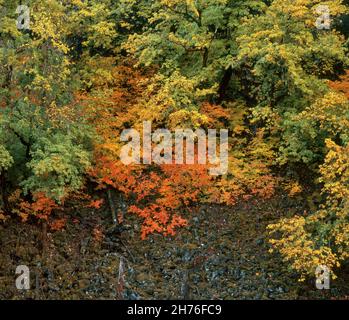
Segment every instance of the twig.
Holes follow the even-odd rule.
[[[108,189],[107,192],[108,199],[110,208],[111,210],[113,222],[114,226],[117,226],[118,222],[117,219],[117,215],[115,205],[112,198],[111,191],[112,190]]]

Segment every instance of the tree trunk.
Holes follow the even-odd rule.
[[[46,257],[45,256],[47,251],[47,223],[48,222],[44,221],[42,223],[42,233],[41,238],[42,252],[42,256]]]
[[[225,70],[223,77],[219,86],[218,93],[218,104],[222,103],[226,96],[226,92],[228,88],[230,81],[233,75],[233,71],[232,67],[229,67],[229,68]]]
[[[115,227],[118,225],[117,212],[113,199],[112,194],[110,189],[107,190],[107,195],[109,203],[109,205],[111,210],[113,223]]]
[[[209,56],[209,52],[208,48],[205,47],[204,49],[203,56],[203,68],[206,68],[207,66]]]
[[[6,193],[6,181],[5,174],[6,173],[2,172],[0,174],[0,208],[1,208],[7,213],[9,213],[10,210],[8,201]]]
[[[190,270],[185,270],[183,273],[183,275],[181,287],[181,298],[184,300],[190,300]]]

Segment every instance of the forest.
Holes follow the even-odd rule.
[[[104,299],[127,300],[178,299],[349,299],[349,0],[0,0],[0,299]],[[18,282],[16,278],[27,271],[30,276]]]

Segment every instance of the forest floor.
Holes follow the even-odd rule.
[[[188,226],[178,231],[176,236],[167,238],[159,235],[153,235],[144,241],[140,240],[139,222],[135,216],[128,217],[126,223],[129,227],[120,234],[107,232],[110,221],[110,214],[106,208],[97,211],[90,209],[72,209],[73,216],[62,231],[49,232],[46,252],[43,257],[40,247],[41,230],[36,224],[20,224],[12,220],[7,221],[5,225],[0,225],[0,299],[178,299],[187,298],[196,299],[349,299],[349,267],[343,268],[338,274],[338,280],[331,282],[331,289],[322,291],[315,288],[315,278],[301,284],[296,274],[289,271],[286,265],[277,254],[270,254],[266,231],[266,226],[285,216],[290,216],[302,210],[302,201],[290,201],[285,197],[279,196],[265,202],[252,201],[243,205],[232,207],[201,205],[193,208],[183,215],[189,220]],[[18,265],[27,265],[30,269],[31,291],[18,291],[15,286],[15,270]]]

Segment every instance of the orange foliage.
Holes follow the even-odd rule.
[[[129,212],[137,215],[143,219],[143,223],[141,233],[142,238],[145,239],[147,235],[157,232],[167,235],[174,235],[176,227],[185,226],[188,222],[177,214],[178,209],[184,208],[190,204],[199,201],[201,195],[210,192],[211,182],[211,178],[208,173],[208,168],[203,165],[162,165],[158,167],[152,167],[152,171],[140,166],[127,166],[104,157],[98,159],[97,166],[90,173],[98,184],[99,188],[105,188],[110,186],[118,190],[127,196],[128,200],[134,204],[129,207]]]
[[[104,201],[103,199],[98,199],[100,200],[95,200],[90,202],[87,207],[91,208],[100,209],[101,206],[103,205]]]
[[[32,215],[41,220],[48,220],[48,217],[51,215],[52,211],[58,208],[58,206],[55,201],[47,197],[42,193],[38,193],[33,196],[35,201],[31,203],[27,201],[21,201],[12,211],[17,214],[21,217],[23,222],[27,221],[30,215]]]
[[[62,218],[60,219],[56,219],[49,223],[49,226],[52,231],[61,231],[66,225],[67,220],[66,218]]]
[[[92,234],[93,232],[93,239],[97,242],[101,242],[103,240],[104,236],[103,232],[100,227],[99,228],[98,226],[94,228]]]
[[[6,221],[7,217],[1,209],[0,210],[0,223],[2,221]]]
[[[330,87],[335,90],[341,92],[345,94],[348,99],[349,99],[349,70],[347,70],[345,75],[341,77],[342,78],[338,81],[330,82]]]
[[[208,119],[209,125],[216,129],[221,127],[224,121],[228,121],[230,116],[228,110],[219,105],[215,105],[205,102],[201,107],[200,112],[208,117]]]
[[[84,111],[88,116],[89,120],[102,140],[96,144],[95,149],[98,153],[97,158],[101,154],[105,154],[116,153],[115,146],[118,144],[121,131],[126,128],[137,120],[138,114],[134,107],[144,88],[145,75],[131,67],[132,63],[124,62],[126,63],[116,66],[111,66],[114,83],[112,90],[102,91],[98,93],[90,94],[81,93],[77,95],[77,99],[84,107]]]

